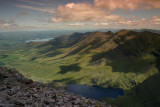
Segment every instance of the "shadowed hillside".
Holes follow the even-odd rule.
[[[7,55],[6,57],[1,56],[2,60],[1,65],[7,65],[11,67],[15,67],[21,71],[25,75],[35,80],[44,82],[57,81],[68,84],[73,82],[78,84],[97,85],[103,87],[111,87],[118,88],[129,89],[142,82],[149,77],[157,73],[159,69],[158,63],[159,65],[160,41],[160,34],[153,33],[148,31],[141,32],[137,32],[129,30],[121,30],[115,33],[110,31],[106,32],[100,32],[100,31],[84,33],[75,33],[70,35],[58,37],[50,41],[43,43],[27,43],[12,54]]]
[[[160,84],[160,73],[159,73],[157,74],[156,74],[150,77],[145,80],[144,81],[144,82],[136,86],[132,89],[126,92],[126,95],[118,98],[119,99],[105,99],[106,101],[111,103],[114,104],[115,104],[121,107],[159,107],[160,105],[160,85],[157,84]]]
[[[142,32],[138,33],[129,31],[131,32],[124,34],[123,36],[122,33],[124,31],[119,32],[115,35],[121,35],[114,39],[114,41],[119,45],[115,48],[105,52],[101,52],[92,56],[92,58],[90,62],[94,62],[100,59],[106,58],[106,65],[111,65],[113,69],[113,71],[120,72],[120,71],[125,72],[133,72],[146,71],[146,68],[147,70],[149,66],[153,66],[157,63],[156,59],[158,60],[159,59],[158,56],[160,52],[160,35],[154,33],[148,32]],[[156,51],[156,55],[151,53],[155,53]]]

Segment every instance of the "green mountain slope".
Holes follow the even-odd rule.
[[[142,82],[149,77],[159,72],[159,67],[157,66],[159,62],[160,44],[160,35],[158,34],[146,31],[142,32],[137,32],[129,30],[122,30],[114,34],[112,31],[106,32],[97,32],[79,33],[75,33],[71,35],[58,37],[48,42],[42,43],[30,43],[26,44],[20,48],[12,54],[8,54],[7,57],[0,56],[3,61],[3,65],[17,68],[19,70],[25,75],[37,81],[47,82],[54,81],[67,84],[72,83],[92,85],[98,85],[104,87],[114,87],[118,88],[129,89]]]
[[[160,73],[159,73],[157,74],[156,74],[150,77],[145,80],[144,81],[144,82],[136,86],[132,89],[128,91],[127,91],[125,96],[122,96],[117,99],[105,99],[106,101],[117,105],[121,107],[159,107],[160,105],[160,84],[159,86],[160,82]]]

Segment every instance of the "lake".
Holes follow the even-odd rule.
[[[96,99],[109,98],[117,98],[118,96],[122,96],[124,95],[124,91],[122,89],[114,88],[102,88],[98,86],[92,86],[82,85],[70,84],[69,86],[68,84],[67,90],[70,92],[75,94],[79,94],[85,97]]]
[[[46,42],[52,40],[54,38],[43,38],[45,39],[41,39],[29,40],[25,41],[26,43],[31,42]]]

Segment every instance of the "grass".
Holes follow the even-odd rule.
[[[141,83],[137,85],[133,88],[129,90],[125,91],[125,96],[120,96],[116,99],[106,98],[102,100],[106,101],[108,103],[112,104],[117,105],[120,107],[159,107],[160,105],[160,94],[159,89],[160,91],[160,86],[158,85],[160,82],[160,73],[158,73],[156,74],[151,76],[145,80]]]
[[[75,54],[75,56],[71,56],[61,59],[55,59],[59,57],[57,55],[52,61],[52,58],[39,57],[38,59],[34,60],[30,60],[35,54],[37,50],[33,49],[30,50],[30,55],[27,55],[27,52],[21,51],[23,50],[18,51],[13,54],[10,54],[6,57],[2,58],[2,55],[1,57],[3,61],[6,65],[7,66],[17,69],[27,77],[32,79],[36,81],[44,82],[45,83],[49,82],[56,81],[67,84],[72,83],[82,84],[93,85],[98,85],[104,87],[113,87],[118,88],[129,89],[133,87],[134,85],[142,82],[147,78],[152,75],[153,75],[158,72],[157,68],[154,66],[149,67],[146,72],[140,73],[139,74],[135,72],[119,72],[114,69],[116,68],[113,69],[114,66],[102,64],[101,66],[89,66],[89,61],[91,58],[91,54],[86,55],[88,56],[81,56],[80,60]],[[152,60],[151,59],[152,57],[147,56],[142,59]],[[121,65],[126,65],[121,62],[118,62],[123,64]],[[76,69],[74,71],[73,67],[74,68]]]
[[[127,57],[127,58],[122,55],[118,57],[117,55],[115,59],[108,59],[108,57],[105,57],[107,51],[102,51],[102,54],[98,54],[98,56],[96,56],[97,52],[93,52],[85,54],[79,54],[79,53],[65,57],[63,57],[69,54],[67,53],[72,51],[72,48],[64,48],[48,51],[48,50],[52,46],[46,47],[47,46],[38,48],[36,47],[40,45],[34,44],[28,44],[28,45],[21,48],[12,53],[1,55],[0,56],[1,61],[1,65],[4,66],[12,67],[17,69],[27,77],[32,79],[36,81],[44,82],[45,83],[54,81],[63,83],[68,84],[72,83],[81,84],[94,85],[98,85],[102,87],[110,87],[121,88],[126,90],[130,89],[135,86],[135,85],[143,82],[144,80],[158,72],[158,70],[155,65],[156,57],[151,54],[145,54],[142,56],[137,58],[133,56]],[[90,63],[95,61],[96,60],[101,59],[101,56],[103,60],[100,66],[91,66]],[[38,53],[43,50],[47,50],[46,52],[42,53]],[[113,51],[113,55],[118,51]],[[58,51],[59,54],[55,55]],[[49,54],[51,56],[45,56]],[[54,54],[50,54],[52,52]],[[74,68],[75,70],[72,69]]]
[[[156,67],[156,57],[149,52],[155,48],[158,48],[159,45],[156,45],[157,42],[158,41],[150,36],[143,36],[143,34],[139,33],[140,36],[134,37],[135,32],[128,33],[126,32],[122,32],[120,37],[116,36],[109,35],[102,32],[96,32],[91,36],[87,36],[82,39],[76,43],[74,39],[76,35],[73,36],[73,41],[70,37],[71,41],[65,40],[69,37],[68,35],[66,39],[64,36],[57,38],[59,40],[55,42],[37,43],[32,43],[26,44],[18,49],[12,53],[4,54],[0,55],[0,62],[1,66],[7,66],[15,68],[19,70],[26,76],[36,81],[40,81],[46,83],[46,82],[57,81],[62,82],[67,84],[72,83],[92,85],[98,85],[104,87],[113,87],[118,88],[129,89],[133,87],[137,84],[141,83],[150,76],[155,74],[159,71]],[[117,43],[122,43],[123,41],[123,45],[118,45]],[[144,40],[144,45],[140,42]],[[137,49],[137,43],[140,46]],[[153,46],[147,44],[151,43]],[[131,36],[133,38],[127,38]],[[150,41],[150,38],[154,40]],[[159,36],[155,35],[156,38]],[[91,65],[92,61],[94,64]],[[146,51],[142,51],[146,49]],[[119,41],[117,42],[113,41]]]

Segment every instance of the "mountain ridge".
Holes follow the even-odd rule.
[[[21,47],[21,51],[17,51],[18,55],[22,57],[18,60],[13,62],[14,67],[18,67],[20,71],[21,71],[28,76],[40,80],[51,81],[53,80],[58,81],[62,79],[61,83],[72,83],[92,85],[98,85],[102,87],[113,87],[118,88],[129,89],[142,82],[149,77],[157,73],[160,70],[157,66],[157,60],[159,53],[160,39],[160,35],[158,34],[146,31],[142,32],[137,32],[130,30],[124,29],[114,33],[110,31],[106,32],[100,32],[100,31],[84,33],[75,33],[71,35],[64,36],[58,37],[48,42],[42,43],[29,43]],[[16,65],[23,65],[27,64],[30,68],[26,68]],[[74,70],[68,69],[68,68],[73,66]],[[156,51],[157,55],[153,54]],[[70,77],[72,79],[66,79]],[[6,62],[8,61],[6,57]],[[44,72],[47,71],[47,73]]]

